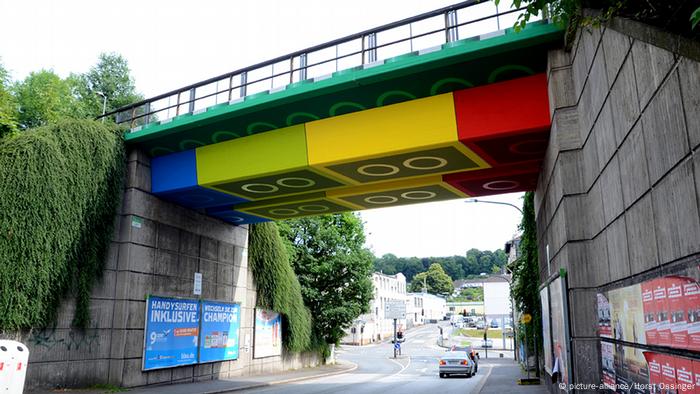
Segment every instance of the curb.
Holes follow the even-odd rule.
[[[480,394],[486,384],[487,381],[492,371],[493,367],[492,365],[489,365],[488,371],[474,391],[478,394]]]
[[[220,389],[200,392],[199,394],[219,394],[252,389],[255,388],[267,387],[275,385],[290,383],[294,382],[315,379],[348,373],[357,369],[359,365],[349,362],[344,362],[351,365],[347,368],[342,370],[318,374],[274,381],[262,383],[254,383],[247,385],[223,389]]]

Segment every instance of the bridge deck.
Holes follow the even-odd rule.
[[[546,52],[553,47],[561,45],[562,29],[553,24],[535,23],[516,33],[511,29],[488,35],[452,42],[438,47],[406,54],[379,62],[337,72],[330,75],[294,83],[272,91],[268,91],[212,106],[194,113],[183,114],[174,118],[141,126],[126,134],[127,143],[139,147],[154,157],[309,121],[390,104],[546,71]]]
[[[537,21],[519,32],[508,29],[365,64],[363,51],[362,65],[252,94],[239,93],[243,97],[196,109],[193,89],[183,115],[134,127],[126,135],[126,142],[152,155],[152,191],[158,196],[236,224],[242,224],[304,216],[528,190],[533,190],[547,142],[550,124],[545,73],[548,50],[561,45],[563,34],[559,26]],[[152,119],[150,102],[130,108],[132,122]],[[156,116],[180,110],[182,90],[176,93],[177,104]],[[290,64],[289,78],[293,80],[294,70]],[[231,79],[227,94],[234,92]],[[221,96],[215,91],[209,98]]]

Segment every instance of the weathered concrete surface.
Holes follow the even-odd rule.
[[[85,332],[71,328],[74,307],[72,300],[63,301],[56,327],[33,331],[23,338],[30,348],[31,355],[27,378],[27,388],[88,387],[99,383],[130,387],[177,382],[192,382],[279,371],[318,365],[320,360],[316,354],[290,355],[260,359],[252,359],[252,348],[245,348],[245,344],[252,344],[256,298],[254,281],[248,269],[247,253],[248,227],[233,226],[159,199],[150,194],[150,159],[140,152],[134,151],[129,154],[125,189],[102,279],[93,289],[91,305],[92,324]],[[238,360],[143,372],[142,361],[144,339],[146,296],[152,295],[193,298],[194,272],[203,273],[202,299],[241,303],[240,355]]]
[[[599,341],[597,332],[596,293],[640,282],[700,263],[700,100],[700,45],[627,20],[615,19],[606,27],[587,27],[580,30],[571,52],[555,51],[549,55],[550,110],[553,122],[552,133],[535,196],[540,256],[540,274],[543,282],[560,267],[567,270],[573,382],[601,383]],[[571,89],[573,98],[561,89]],[[548,248],[551,261],[545,260]]]

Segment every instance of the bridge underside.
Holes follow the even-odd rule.
[[[377,64],[334,73],[331,77],[294,83],[277,92],[265,92],[237,101],[217,105],[199,113],[184,115],[165,122],[151,124],[127,134],[126,141],[152,155],[152,192],[158,196],[236,224],[444,200],[534,189],[549,135],[550,119],[545,71],[547,50],[560,42],[561,32],[550,24],[534,25],[520,33],[509,32],[484,40],[471,39],[445,45],[435,50],[408,54]]]

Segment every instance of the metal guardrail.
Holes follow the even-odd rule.
[[[195,112],[217,104],[237,102],[254,95],[274,92],[283,89],[290,84],[326,78],[335,72],[356,67],[377,64],[384,59],[456,41],[463,37],[470,37],[501,30],[502,26],[512,26],[521,8],[500,12],[495,3],[476,0],[468,0],[463,2],[391,23],[298,51],[180,88],[115,110],[97,118],[111,117],[118,124],[128,124],[130,128]],[[485,6],[492,7],[496,12],[482,16],[477,15],[486,10]],[[509,24],[503,24],[501,19],[508,15]],[[468,15],[466,11],[473,11],[473,15]]]

